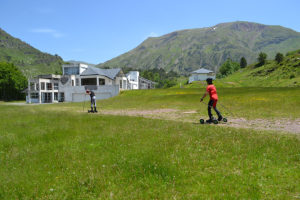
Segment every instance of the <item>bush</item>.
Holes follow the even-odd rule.
[[[222,78],[227,76],[233,73],[238,70],[239,70],[240,66],[239,63],[235,62],[234,63],[231,59],[227,59],[222,65],[219,70],[219,73],[217,74],[217,78]]]
[[[12,100],[16,100],[25,99],[25,94],[21,92],[27,87],[27,80],[25,76],[21,73],[17,67],[12,64],[8,63],[0,63],[0,99],[3,100],[7,101]]]

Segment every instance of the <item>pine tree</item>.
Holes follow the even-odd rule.
[[[247,62],[245,58],[246,57],[242,57],[240,61],[240,66],[241,68],[245,68],[247,66]]]
[[[277,61],[277,63],[278,63],[282,62],[284,58],[283,54],[279,53],[277,53],[275,57],[275,61]]]

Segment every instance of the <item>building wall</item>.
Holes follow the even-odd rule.
[[[59,93],[64,93],[64,101],[69,102],[81,102],[90,98],[87,94],[86,96],[86,90],[87,88],[92,89],[95,93],[97,99],[104,99],[109,98],[115,96],[119,94],[119,85],[115,85],[109,84],[111,85],[106,85],[96,86],[98,85],[92,86],[72,86],[71,84],[72,79],[70,77],[69,79],[65,84],[59,83]],[[88,77],[88,76],[85,78],[95,78],[95,76]]]
[[[210,78],[215,79],[215,75],[203,74],[192,74],[189,78],[189,83],[190,83],[194,81],[202,81],[208,79],[206,78]]]

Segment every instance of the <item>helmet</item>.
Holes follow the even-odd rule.
[[[207,84],[212,84],[213,79],[211,78],[207,78],[206,80]]]

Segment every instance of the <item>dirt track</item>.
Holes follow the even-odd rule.
[[[275,119],[277,120],[259,119],[249,120],[242,118],[230,118],[226,124],[218,124],[221,126],[226,126],[238,128],[248,128],[260,130],[270,130],[287,132],[296,134],[300,134],[300,117],[294,120],[288,119]],[[116,115],[133,116],[139,116],[147,118],[152,118],[170,120],[188,122],[198,122],[199,117],[196,111],[192,110],[193,111],[182,111],[174,109],[156,109],[152,110],[103,110],[99,113],[104,114]],[[207,118],[207,116],[202,116],[202,118]]]

